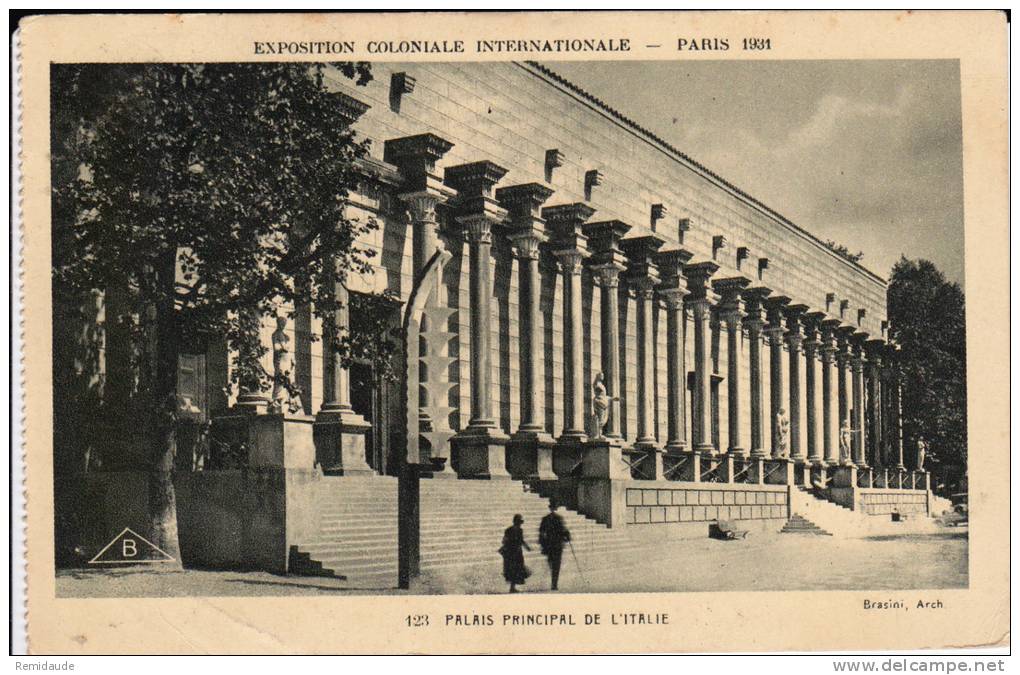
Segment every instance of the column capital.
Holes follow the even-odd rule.
[[[683,309],[684,305],[684,298],[688,295],[688,291],[684,288],[675,287],[671,288],[668,287],[664,288],[660,286],[657,291],[668,309],[672,310]]]
[[[587,257],[588,247],[587,237],[583,234],[583,227],[586,221],[595,213],[595,209],[584,203],[573,203],[549,206],[542,208],[541,212],[551,231],[552,247],[556,250],[579,250]]]
[[[452,203],[458,216],[457,220],[468,219],[487,218],[491,224],[501,223],[507,219],[507,212],[493,196],[493,186],[506,174],[507,169],[485,160],[448,167],[444,175],[444,183],[457,191],[458,195]]]
[[[536,221],[540,221],[543,226],[545,222],[542,218],[542,204],[555,192],[552,188],[542,183],[532,182],[533,183],[517,184],[496,189],[495,196],[502,207],[507,210],[514,227],[529,226]]]
[[[746,316],[745,323],[750,330],[760,332],[765,325],[766,321],[766,311],[765,304],[772,291],[771,289],[763,286],[754,286],[744,290],[743,295]]]
[[[553,252],[558,264],[559,270],[563,273],[569,275],[580,275],[582,270],[582,262],[588,256],[587,252],[579,249],[561,249]]]
[[[514,231],[509,234],[508,238],[512,245],[516,256],[522,260],[537,260],[540,256],[540,244],[546,242],[548,238],[543,232],[533,230],[531,231]]]
[[[711,277],[719,270],[719,264],[710,261],[684,265],[684,273],[688,281],[688,288],[691,294],[686,301],[691,306],[698,302],[703,302],[710,306],[719,300],[711,286]]]
[[[500,188],[495,191],[495,196],[501,207],[507,211],[511,227],[508,237],[514,246],[517,256],[522,259],[537,259],[539,255],[538,245],[548,240],[545,221],[541,217],[541,205],[554,191],[541,183],[526,183]]]
[[[653,259],[659,271],[663,288],[686,288],[687,284],[684,268],[693,255],[690,251],[682,248],[671,248],[671,249],[659,251],[654,254]]]
[[[406,204],[412,221],[419,222],[436,222],[436,207],[456,196],[456,191],[444,186],[437,178],[423,189],[418,191],[401,193],[397,197]]]
[[[719,311],[720,318],[728,324],[732,329],[735,325],[738,329],[743,318],[745,306],[743,293],[750,283],[750,279],[743,277],[732,277],[728,278],[717,279],[712,282],[713,290],[721,296]]]
[[[592,265],[591,268],[594,275],[595,283],[601,287],[610,288],[618,288],[619,284],[619,275],[624,269],[622,265],[610,263],[599,265]]]
[[[436,174],[436,164],[455,144],[431,133],[417,135],[385,140],[384,145],[384,161],[397,166],[403,178],[403,190],[409,192],[416,192],[426,189],[430,183],[440,182]]]
[[[628,261],[626,276],[629,283],[638,291],[651,290],[659,281],[659,273],[653,257],[666,241],[654,234],[620,240],[620,247],[626,256]]]

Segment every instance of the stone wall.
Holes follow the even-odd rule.
[[[657,483],[654,488],[626,488],[626,524],[635,526],[662,523],[710,522],[721,519],[740,520],[786,520],[789,516],[787,486],[731,485],[703,485],[676,483]]]
[[[908,491],[860,490],[858,496],[858,510],[868,515],[887,515],[895,511],[901,513],[928,514],[927,493],[916,491]]]

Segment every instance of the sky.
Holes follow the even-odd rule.
[[[963,284],[963,183],[959,69],[957,61],[859,61],[558,62],[545,64],[822,240],[831,239],[865,255],[860,263],[886,279],[899,256],[930,259],[951,280]]]

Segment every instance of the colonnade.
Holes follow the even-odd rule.
[[[560,475],[578,468],[585,448],[595,444],[621,447],[619,461],[633,478],[763,482],[776,473],[775,461],[795,467],[779,471],[799,481],[813,480],[811,471],[841,465],[855,470],[854,481],[879,486],[905,485],[895,346],[869,335],[858,324],[776,293],[765,285],[762,275],[743,272],[722,276],[714,248],[710,259],[698,259],[692,251],[670,246],[658,235],[627,236],[632,226],[618,220],[599,220],[589,202],[545,205],[553,190],[538,182],[494,188],[507,171],[488,160],[448,167],[442,184],[433,172],[435,162],[448,148],[440,138],[427,134],[387,142],[387,152],[413,190],[402,195],[412,211],[412,223],[431,223],[424,234],[415,229],[415,269],[430,251],[418,252],[419,239],[435,246],[435,206],[447,203],[449,225],[467,240],[470,290],[470,408],[467,426],[451,438],[459,450],[461,476],[500,478],[529,466],[524,477],[552,478],[550,456],[563,451],[580,459],[557,468]],[[490,346],[491,246],[494,235],[507,237],[519,262],[520,424],[506,433],[495,422],[490,395],[493,351]],[[553,438],[539,409],[540,282],[539,263],[547,255],[562,277],[562,430]],[[586,407],[581,280],[587,267],[599,291],[601,363],[590,364],[591,372],[601,372],[603,391],[592,394],[606,409],[596,429],[589,423],[598,413]],[[636,353],[636,430],[625,443],[621,431],[621,361],[619,300],[621,285],[635,302],[636,334],[632,347]],[[725,380],[727,447],[718,447],[713,432],[713,382]],[[666,323],[666,387],[656,386],[657,348],[653,323],[653,311],[664,310]],[[713,324],[726,335],[725,376],[716,374],[711,353]],[[654,420],[660,397],[666,398],[666,438],[659,438]],[[764,350],[768,350],[768,392],[764,391]],[[749,429],[740,417],[745,399],[749,404]],[[686,364],[687,344],[693,344],[693,364]],[[688,393],[688,366],[693,368],[693,385]],[[513,461],[515,452],[534,459]],[[688,444],[687,409],[691,409]],[[618,465],[607,473],[620,476]]]

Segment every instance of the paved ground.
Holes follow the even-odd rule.
[[[723,586],[728,590],[815,590],[821,586],[829,590],[915,589],[966,587],[968,582],[967,528],[946,528],[936,534],[849,540],[807,535],[761,535],[738,541],[692,540],[664,543],[653,549],[623,552],[594,560],[579,558],[578,563],[566,552],[560,583],[560,592],[714,591]],[[383,591],[355,591],[344,588],[344,581],[321,578],[295,577],[258,573],[132,569],[66,570],[57,573],[58,597],[114,597],[294,595],[405,593],[394,589]],[[497,568],[456,569],[423,578],[417,593],[504,593],[507,589]],[[548,571],[540,555],[528,558],[534,574],[522,592],[543,592],[549,589]]]

